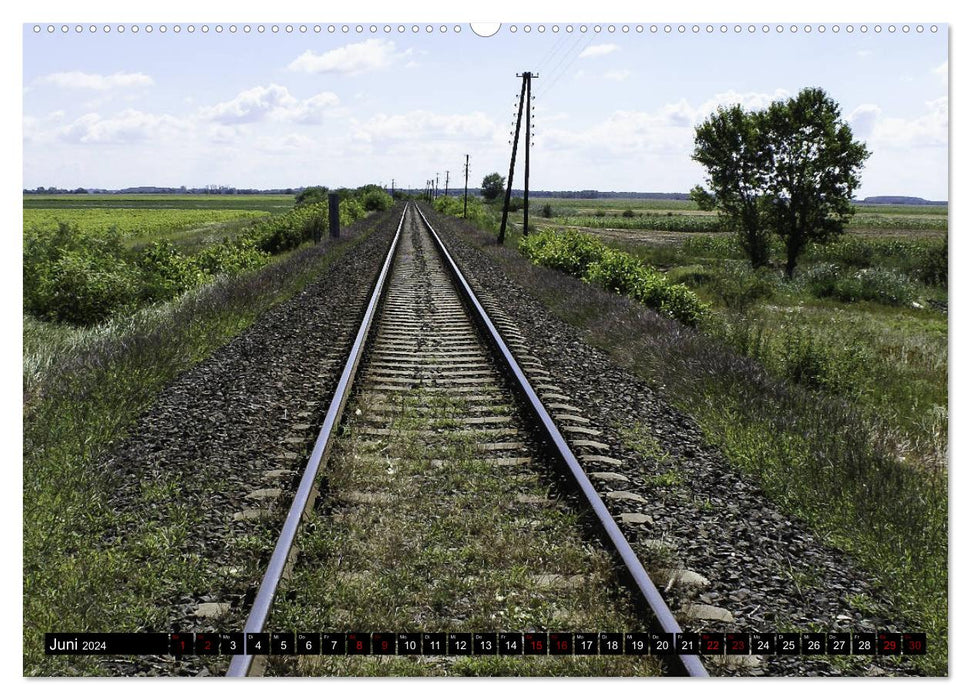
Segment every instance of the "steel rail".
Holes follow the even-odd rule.
[[[452,274],[458,283],[459,288],[473,309],[478,320],[502,355],[517,385],[526,397],[545,434],[555,447],[559,457],[566,465],[577,487],[595,513],[603,529],[619,554],[633,580],[665,633],[678,633],[683,631],[602,500],[508,347],[462,274],[458,266],[417,204],[416,209],[435,241]],[[697,655],[677,655],[685,675],[696,677],[709,677]]]
[[[406,213],[410,205],[406,205],[373,291],[363,319],[300,482],[244,628],[244,634],[261,632],[268,616],[275,594],[290,555],[300,522],[312,495],[320,466],[325,462],[332,443],[332,437],[349,395],[356,373],[399,241]],[[253,659],[253,655],[246,653],[232,656],[226,676],[241,677],[248,675]]]

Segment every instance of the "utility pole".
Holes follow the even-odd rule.
[[[446,174],[445,183],[444,196],[447,197],[448,195],[449,172],[447,169]]]
[[[524,177],[523,233],[523,237],[528,235],[529,197],[529,177],[530,155],[530,144],[532,136],[531,127],[531,74],[527,72],[526,87],[526,119]]]
[[[394,197],[395,191],[395,180],[393,177],[391,187],[391,196]]]
[[[525,72],[516,76],[522,78],[522,84],[515,130],[512,146],[510,165],[500,230],[497,244],[502,245],[504,241],[511,195],[514,172],[514,168],[521,125],[524,104],[526,104],[527,112],[526,166],[526,185],[524,203],[528,200],[528,183],[529,139],[530,120],[529,116],[531,93],[531,79],[540,76]],[[524,226],[528,220],[528,212],[524,219]]]
[[[465,174],[464,206],[463,214],[463,218],[467,218],[467,210],[468,188],[469,162],[469,155],[466,153]]]
[[[438,190],[439,174],[437,171],[435,176],[434,183],[434,197],[437,198],[438,194]]]

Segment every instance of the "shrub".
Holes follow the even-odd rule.
[[[141,273],[141,301],[150,302],[169,300],[205,281],[208,276],[194,261],[183,255],[170,241],[158,241],[143,249],[137,261],[137,265]]]
[[[840,278],[834,286],[832,296],[840,300],[849,302],[869,300],[889,305],[903,305],[910,302],[916,295],[915,286],[908,276],[895,271],[878,268],[870,268],[857,271],[851,276]]]
[[[946,288],[948,284],[948,250],[947,241],[941,243],[928,246],[919,254],[916,272],[919,280],[925,284],[932,286],[938,286]]]
[[[545,218],[552,218],[554,215],[553,210],[551,205],[547,203],[543,205],[541,211],[541,215]]]
[[[365,211],[385,211],[393,205],[394,201],[390,195],[386,193],[383,189],[369,186],[363,194],[361,201]]]
[[[804,269],[799,279],[813,296],[820,298],[832,296],[841,273],[839,265],[832,263],[820,263]]]
[[[306,188],[296,195],[295,200],[295,206],[299,207],[317,203],[326,202],[328,194],[328,188],[323,186],[316,186]]]
[[[696,324],[705,314],[707,307],[683,284],[670,284],[664,276],[644,264],[635,256],[606,246],[593,236],[574,232],[559,233],[547,228],[534,236],[522,239],[519,244],[521,252],[534,263],[566,272],[585,281],[628,296],[654,309],[662,314],[688,324]]]
[[[127,251],[117,230],[111,229],[105,233],[89,234],[74,226],[62,223],[55,232],[33,231],[25,235],[23,261],[24,309],[40,318],[77,324],[86,324],[99,322],[115,311],[132,304],[139,288],[137,271],[126,260]]]
[[[226,274],[235,274],[245,270],[256,269],[266,264],[270,256],[266,252],[251,246],[234,243],[222,243],[205,249],[195,256],[194,260],[198,268],[211,275]]]
[[[574,232],[559,233],[551,229],[543,229],[535,235],[524,238],[520,243],[520,248],[534,263],[565,272],[573,276],[583,277],[589,265],[600,257],[603,245],[591,236]]]
[[[634,218],[635,214],[633,210],[631,209],[627,209],[622,212],[622,217],[627,218]]]
[[[628,253],[607,247],[602,250],[598,258],[589,263],[582,277],[585,282],[601,286],[611,291],[625,295],[631,295],[651,278],[650,282],[655,282],[661,276],[646,269],[638,258]]]
[[[43,304],[40,315],[45,318],[77,324],[92,324],[100,322],[119,310],[132,306],[138,292],[139,282],[137,272],[120,257],[100,257],[88,255],[81,251],[71,251],[57,259],[51,266],[49,283],[41,297]]]
[[[715,278],[712,284],[712,290],[728,308],[742,312],[750,308],[756,301],[771,298],[774,293],[777,282],[772,271],[765,268],[753,270],[746,264],[729,261],[724,264],[721,270],[721,274]]]

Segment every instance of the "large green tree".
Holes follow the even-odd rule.
[[[794,98],[772,103],[761,116],[762,126],[768,146],[767,163],[766,201],[772,226],[783,241],[786,249],[786,273],[791,279],[799,255],[810,241],[825,242],[840,235],[846,222],[853,213],[852,196],[860,184],[859,172],[870,153],[862,142],[854,141],[850,126],[840,118],[840,106],[820,88],[805,88]]]
[[[765,110],[746,112],[739,106],[720,109],[697,128],[693,158],[707,168],[707,189],[696,187],[691,196],[704,208],[717,208],[736,226],[741,244],[755,267],[768,263],[770,232],[774,231],[782,240],[786,251],[786,275],[792,278],[799,256],[809,242],[825,242],[839,235],[852,212],[852,195],[859,186],[859,173],[869,153],[864,144],[853,140],[851,128],[841,119],[839,105],[820,88],[805,88],[796,97],[774,102]]]
[[[704,210],[718,209],[738,233],[739,243],[756,269],[769,263],[769,234],[765,227],[763,200],[766,184],[764,135],[759,126],[759,114],[746,112],[738,105],[727,108],[720,108],[696,129],[695,148],[692,157],[707,169],[706,189],[699,186],[691,190],[691,197]]]
[[[486,201],[493,201],[499,197],[504,191],[505,179],[498,173],[493,173],[484,177],[481,186],[481,194]]]

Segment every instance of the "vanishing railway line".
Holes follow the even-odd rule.
[[[529,367],[534,378],[545,374],[512,325],[490,319],[418,207],[410,204],[404,212],[245,627],[245,633],[269,631],[271,621],[350,626],[375,625],[434,632],[526,628],[554,631],[613,624],[619,629],[681,630],[580,465],[610,463],[598,454],[597,434],[550,379],[532,386],[521,367]],[[625,571],[622,575],[581,540],[574,505],[548,495],[553,470],[579,498],[584,518],[597,524]],[[265,657],[234,655],[227,674],[237,676],[265,672]],[[668,656],[666,672],[707,675],[697,656]],[[630,601],[618,604],[615,592],[621,578],[629,582],[635,607],[650,609],[653,620],[634,614]],[[398,569],[424,572],[424,580],[387,584]],[[327,673],[308,657],[298,671],[288,667],[281,672]],[[322,593],[308,594],[303,583],[315,578]],[[644,658],[645,672],[657,672],[656,659]],[[336,555],[316,552],[322,545],[340,548]],[[295,656],[279,660],[280,664],[298,664]]]

